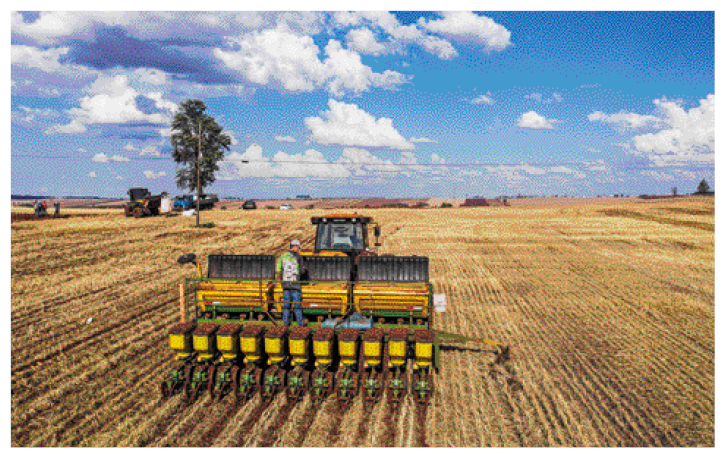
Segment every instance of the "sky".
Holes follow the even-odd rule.
[[[692,193],[704,177],[715,188],[714,12],[370,12],[112,12],[11,12],[11,192],[17,194],[124,196],[129,187],[140,186],[174,195],[184,193],[175,184],[176,165],[170,154],[170,122],[180,103],[199,98],[233,141],[214,183],[206,191],[243,198],[284,198],[304,194],[316,197],[451,197],[535,195],[581,196],[659,194]]]

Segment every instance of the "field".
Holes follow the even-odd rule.
[[[714,446],[715,366],[714,322],[715,206],[713,198],[686,198],[663,201],[630,200],[519,207],[365,211],[382,224],[384,253],[429,256],[434,291],[447,293],[448,309],[434,320],[437,329],[504,341],[512,346],[512,360],[505,366],[490,366],[494,355],[476,344],[446,347],[432,405],[420,410],[409,397],[395,412],[385,400],[367,412],[359,398],[345,410],[330,399],[315,407],[308,397],[292,407],[280,395],[267,407],[256,397],[240,407],[228,399],[215,404],[206,396],[187,406],[180,396],[161,400],[157,385],[171,367],[172,352],[167,348],[167,331],[176,321],[178,283],[192,272],[174,262],[181,253],[194,252],[203,258],[212,253],[281,253],[290,239],[298,238],[309,248],[314,235],[308,218],[321,211],[208,211],[201,220],[217,222],[213,229],[194,229],[190,217],[126,219],[120,210],[68,210],[69,219],[34,221],[16,217],[12,223],[12,274],[11,441],[14,446],[687,446]]]

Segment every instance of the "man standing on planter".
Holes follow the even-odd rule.
[[[283,321],[286,326],[291,325],[291,303],[294,303],[294,308],[296,320],[299,327],[304,325],[302,312],[301,293],[302,290],[300,281],[301,275],[305,268],[303,264],[303,259],[299,252],[301,248],[301,244],[297,239],[290,242],[290,249],[278,258],[276,265],[276,273],[279,275],[282,282],[283,294]]]

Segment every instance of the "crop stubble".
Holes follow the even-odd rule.
[[[291,406],[280,396],[266,406],[257,396],[241,407],[227,399],[215,404],[205,397],[188,406],[179,396],[161,401],[156,386],[172,365],[165,334],[177,318],[175,287],[190,271],[174,264],[179,254],[194,251],[204,260],[209,253],[280,253],[293,237],[310,246],[314,235],[308,220],[316,211],[206,212],[204,216],[217,222],[213,229],[194,229],[187,218],[126,219],[117,212],[99,212],[79,218],[36,222],[17,218],[12,227],[12,434],[13,445],[160,446],[710,446],[714,445],[714,201],[703,198],[679,201],[533,208],[489,208],[367,211],[383,225],[383,252],[429,256],[434,290],[448,294],[448,312],[436,316],[435,328],[504,341],[513,347],[513,359],[504,366],[491,366],[493,353],[474,344],[445,346],[433,404],[423,410],[408,397],[396,409],[384,400],[368,410],[359,398],[348,407],[329,400],[316,407],[308,397]]]

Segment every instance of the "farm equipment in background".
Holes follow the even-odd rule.
[[[151,195],[147,188],[130,188],[128,192],[129,197],[129,201],[124,204],[124,212],[127,217],[132,217],[139,218],[147,216],[154,216],[159,215],[162,198],[162,195]]]
[[[190,195],[184,195],[182,196],[177,196],[173,205],[174,211],[180,212],[197,208],[196,196]],[[200,210],[204,210],[213,208],[215,203],[220,202],[216,194],[202,194],[199,204]]]
[[[434,374],[440,367],[441,344],[446,341],[475,342],[496,346],[497,362],[508,359],[509,349],[500,343],[435,330],[432,326],[434,310],[443,311],[445,296],[434,293],[429,278],[429,261],[427,257],[378,255],[368,245],[368,227],[372,224],[377,246],[381,228],[369,217],[352,214],[335,214],[311,218],[316,228],[315,246],[312,252],[301,252],[308,272],[302,279],[302,311],[307,326],[282,326],[283,289],[275,277],[275,255],[235,255],[215,254],[208,256],[206,278],[193,253],[180,257],[178,263],[196,265],[197,276],[180,284],[181,322],[170,330],[169,345],[176,353],[177,366],[161,384],[162,396],[183,391],[190,400],[206,389],[214,399],[231,392],[239,399],[247,399],[259,392],[264,400],[282,393],[291,401],[297,401],[309,392],[313,400],[321,400],[331,395],[344,402],[350,402],[360,394],[365,401],[376,402],[386,393],[390,402],[396,404],[409,394],[420,404],[428,404],[434,392]],[[188,322],[187,304],[194,307],[193,318]]]

